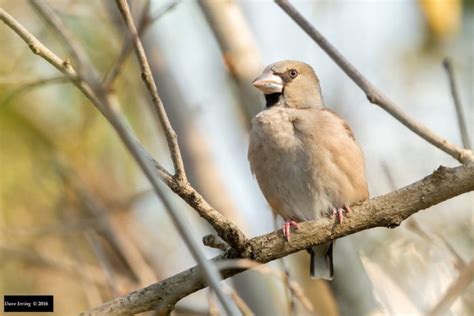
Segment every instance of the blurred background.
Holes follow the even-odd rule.
[[[149,184],[107,122],[82,94],[45,61],[34,55],[17,35],[2,23],[0,39],[0,294],[54,294],[56,315],[72,315],[175,274],[194,265],[194,261]],[[263,108],[263,98],[250,84],[267,64],[284,59],[297,59],[311,64],[319,75],[325,103],[346,118],[365,154],[370,193],[373,198],[421,179],[441,165],[456,166],[458,162],[418,137],[384,111],[368,102],[364,94],[276,4],[270,1],[192,1],[129,1],[137,23],[145,20],[143,38],[161,96],[179,139],[189,180],[210,203],[252,237],[274,230],[274,219],[251,173],[246,159],[250,118]],[[267,265],[273,269],[285,271],[298,283],[314,307],[308,312],[281,281],[271,275],[250,271],[228,280],[256,315],[474,315],[474,287],[458,285],[473,259],[473,193],[467,193],[411,217],[396,229],[372,229],[338,240],[335,252],[335,280],[330,283],[312,280],[308,276],[309,255],[303,251]],[[462,143],[443,59],[451,58],[470,136],[473,140],[474,3],[454,0],[413,1],[337,1],[294,1],[295,6],[377,87],[422,123],[458,146]],[[50,5],[85,49],[100,74],[107,78],[123,45],[125,32],[114,1],[54,0]],[[173,169],[163,133],[152,116],[136,60],[132,52],[110,88],[120,102],[124,116],[145,147],[169,169]],[[63,59],[69,56],[62,43],[27,1],[1,0],[0,5]],[[178,302],[174,315],[208,315],[213,296],[203,289]],[[176,208],[188,217],[192,234],[197,240],[213,230],[188,206],[169,190]],[[204,248],[209,257],[219,253],[216,249]]]

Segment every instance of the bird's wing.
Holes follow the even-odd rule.
[[[312,108],[302,112],[299,119],[295,119],[295,129],[301,131],[302,141],[306,149],[312,160],[312,170],[314,170],[314,176],[318,178],[323,188],[332,199],[337,207],[343,204],[352,204],[364,200],[368,198],[368,192],[365,174],[364,159],[362,151],[356,142],[353,134],[348,124],[333,111],[325,108]]]

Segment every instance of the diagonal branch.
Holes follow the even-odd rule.
[[[443,62],[443,65],[446,70],[448,76],[450,87],[451,92],[457,116],[459,131],[461,135],[463,145],[465,148],[472,149],[472,146],[469,137],[468,129],[467,128],[465,119],[463,109],[457,87],[452,64],[450,59],[446,58]]]
[[[109,106],[114,104],[114,99],[106,97],[99,98],[95,91],[78,75],[69,62],[63,60],[56,55],[45,46],[21,24],[11,16],[4,10],[0,7],[0,19],[24,40],[33,53],[41,57],[47,61],[69,79],[93,104],[104,116],[114,128],[123,141],[129,146],[131,146],[140,159],[154,166],[156,175],[163,180],[169,188],[177,194],[193,208],[198,212],[199,216],[205,219],[228,244],[242,253],[247,247],[247,239],[240,229],[226,218],[209,204],[189,183],[177,183],[172,175],[164,168],[149,154],[113,110],[119,106]],[[106,94],[98,85],[99,93]]]
[[[461,194],[474,190],[474,164],[468,164],[453,168],[440,167],[432,174],[410,185],[386,195],[380,196],[353,207],[353,213],[343,224],[339,225],[329,218],[301,223],[301,229],[293,234],[291,245],[285,241],[280,230],[272,233],[256,237],[248,241],[252,249],[247,258],[263,263],[278,259],[298,251],[367,229],[378,227],[387,227],[392,228],[400,225],[402,221],[419,211]],[[168,309],[184,297],[201,289],[206,286],[202,279],[200,267],[196,266],[160,282],[135,291],[123,297],[119,297],[80,315],[129,315],[155,309]],[[230,258],[243,257],[230,250],[224,254],[211,259],[217,263]],[[222,270],[222,278],[227,278],[244,271],[244,269],[237,270]]]
[[[412,131],[430,143],[453,157],[462,163],[474,162],[474,153],[470,150],[461,148],[449,142],[405,113],[399,106],[389,99],[371,83],[315,28],[308,20],[303,17],[293,5],[286,0],[274,0],[329,56],[365,93],[370,102],[379,106],[390,114]]]
[[[140,39],[127,3],[123,0],[116,0],[117,5],[128,28],[133,38],[133,42],[142,74],[142,79],[148,90],[154,105],[155,113],[157,114],[165,135],[170,150],[175,172],[175,178],[180,183],[185,183],[187,182],[180,150],[178,144],[177,136],[169,120],[158,92],[143,46]]]
[[[65,26],[61,19],[49,5],[47,1],[30,0],[30,4],[38,13],[56,32],[64,43],[73,59],[76,64],[76,68],[81,76],[86,76],[90,80],[97,80],[97,74],[87,55],[78,42]]]
[[[116,60],[111,68],[104,77],[103,81],[103,85],[105,90],[109,90],[119,75],[128,57],[133,46],[133,37],[131,34],[127,34],[121,49]],[[168,12],[173,9],[179,4],[178,0],[171,0],[157,10],[154,14],[150,14],[149,10],[150,2],[146,2],[139,17],[137,27],[137,31],[140,36],[155,22]]]
[[[166,135],[174,164],[176,173],[172,183],[168,184],[170,188],[198,212],[200,216],[204,218],[229,245],[240,252],[244,252],[246,249],[247,238],[236,225],[228,220],[208,203],[188,182],[185,173],[176,135],[170,123],[157,89],[143,46],[138,36],[137,30],[133,22],[130,12],[125,1],[119,0],[117,2],[128,27],[134,38],[135,51],[142,70],[142,78],[146,86],[150,93],[156,111]]]
[[[29,46],[32,51],[46,60],[70,79],[96,107],[110,123],[120,137],[122,141],[144,173],[151,184],[155,192],[160,199],[190,251],[200,266],[208,284],[215,290],[228,314],[237,316],[238,310],[221,291],[219,283],[220,278],[216,267],[209,263],[196,240],[192,237],[184,216],[173,208],[168,196],[164,194],[159,181],[160,175],[172,190],[178,190],[186,197],[182,197],[191,205],[196,204],[200,208],[195,208],[202,217],[209,218],[209,224],[223,224],[215,228],[222,238],[235,233],[239,238],[235,238],[245,246],[246,238],[236,225],[232,223],[211,207],[206,208],[207,202],[187,183],[186,178],[171,176],[165,171],[158,169],[158,175],[155,167],[157,163],[142,146],[128,128],[125,122],[117,112],[117,107],[114,100],[99,86],[95,86],[96,90],[92,89],[89,85],[73,68],[70,63],[64,61],[53,53],[37,39],[17,21],[0,7],[0,19],[19,35]],[[154,82],[148,82],[154,93],[153,100],[159,99]],[[128,15],[130,13],[128,7],[125,2],[120,2],[122,8],[127,6]],[[235,239],[225,240],[231,245],[235,244]],[[146,74],[151,77],[149,66]],[[177,147],[176,137],[174,133],[174,143]],[[163,116],[167,119],[163,108]],[[161,108],[163,107],[160,100]]]

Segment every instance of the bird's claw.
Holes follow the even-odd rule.
[[[351,212],[350,206],[344,205],[343,206],[336,209],[337,208],[333,208],[332,211],[333,216],[337,215],[339,223],[340,224],[342,224],[344,216],[344,212],[349,213]]]
[[[297,230],[301,229],[300,228],[300,225],[296,222],[292,220],[288,220],[290,221],[285,221],[285,223],[283,225],[283,235],[288,242],[290,242],[291,236],[291,230],[290,232],[291,227],[293,227]]]

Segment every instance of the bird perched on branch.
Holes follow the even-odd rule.
[[[342,225],[344,213],[349,212],[351,204],[368,199],[368,190],[366,181],[363,155],[348,124],[332,110],[325,108],[318,78],[311,66],[302,62],[285,60],[267,66],[253,84],[265,94],[266,108],[254,117],[250,136],[248,157],[252,171],[256,177],[261,191],[273,210],[284,219],[283,234],[289,243],[291,227],[299,228],[298,222],[317,219],[326,215],[335,214]],[[317,278],[332,279],[334,275],[332,257],[334,241],[311,248],[311,276]]]

